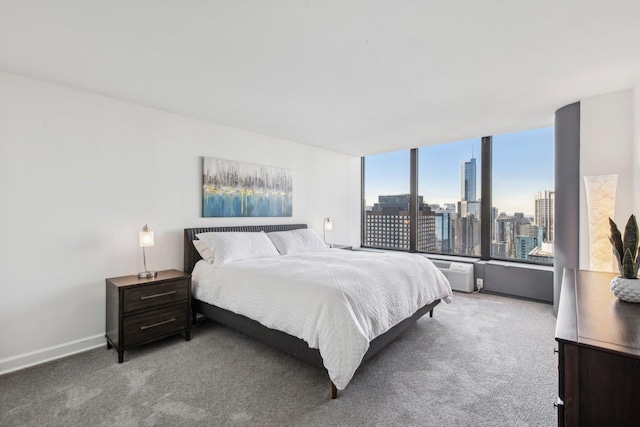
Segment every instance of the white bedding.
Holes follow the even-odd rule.
[[[450,302],[452,291],[447,279],[429,260],[421,256],[401,253],[380,253],[328,249],[311,252],[246,260],[217,265],[199,261],[192,272],[194,298],[251,318],[270,328],[282,331],[306,341],[310,347],[319,349],[330,378],[338,389],[345,389],[369,347],[369,342],[421,308],[439,298]]]

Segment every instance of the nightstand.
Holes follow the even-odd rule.
[[[159,271],[156,278],[140,278],[136,275],[126,276],[106,279],[106,336],[108,349],[114,347],[118,352],[118,362],[122,364],[125,349],[144,344],[179,333],[184,332],[186,341],[190,341],[191,281],[191,275],[177,270]]]
[[[352,250],[352,246],[350,245],[331,244],[330,244],[330,248],[334,248],[348,250]]]

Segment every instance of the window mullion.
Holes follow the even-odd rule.
[[[360,179],[361,189],[360,187],[361,195],[361,227],[360,234],[361,246],[367,246],[366,241],[366,228],[367,220],[366,211],[365,188],[365,157],[361,157],[361,174]]]
[[[491,259],[491,238],[492,216],[492,181],[491,183],[492,175],[492,136],[487,136],[482,138],[481,151],[481,206],[481,249],[480,253],[482,261]]]
[[[416,252],[417,248],[418,221],[418,149],[414,148],[410,152],[410,216],[409,221],[410,232],[409,251],[412,252]]]

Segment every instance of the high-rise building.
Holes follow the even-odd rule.
[[[526,236],[516,236],[515,251],[515,259],[528,260],[528,255],[534,248],[538,246],[536,239],[534,237]]]
[[[454,234],[453,230],[454,220],[454,213],[447,210],[439,209],[435,211],[435,252],[448,253],[453,252],[454,248],[453,244],[454,240]]]
[[[513,258],[515,253],[516,222],[516,218],[508,216],[504,213],[501,213],[496,219],[495,225],[496,229],[496,242],[505,245],[500,249],[500,253],[504,253],[504,257],[509,258]]]
[[[543,229],[539,226],[533,224],[527,223],[520,223],[517,227],[517,235],[522,236],[531,237],[536,240],[536,246],[542,245],[543,241]]]
[[[455,219],[454,226],[455,243],[454,246],[455,253],[465,255],[480,255],[480,223],[471,213],[463,217]]]
[[[481,211],[480,201],[458,201],[458,217],[463,217],[468,214],[472,214],[475,218],[479,220]]]
[[[498,208],[494,207],[492,207],[491,212],[492,236],[492,241],[496,241],[497,239],[497,233],[496,220],[498,216]]]
[[[476,160],[473,156],[470,160],[461,164],[461,199],[457,204],[457,215],[454,221],[453,233],[454,237],[454,248],[455,253],[467,255],[479,255],[480,239],[480,204],[477,199],[476,188],[476,179],[477,175],[476,164]]]
[[[395,214],[386,214],[380,210],[372,210],[366,212],[365,219],[365,246],[394,249],[409,249],[410,223],[408,211],[404,211],[396,210]]]
[[[416,245],[416,250],[420,252],[432,252],[436,251],[436,216],[435,212],[425,205],[420,204],[418,212],[418,233]]]
[[[553,215],[548,213],[552,208],[554,199],[553,192],[541,192],[536,195],[536,221],[521,212],[515,212],[512,217],[500,212],[493,222],[493,228],[491,250],[491,256],[498,258],[515,259],[546,263],[552,263],[553,261],[552,244],[547,244],[544,234],[544,226],[536,224],[539,221],[553,224]],[[545,249],[540,248],[545,245]]]
[[[399,194],[397,195],[384,195],[378,196],[378,203],[375,203],[372,210],[376,211],[380,211],[393,213],[399,210],[408,212],[410,209],[410,194]],[[423,196],[418,196],[418,205],[421,206],[423,205]]]
[[[535,247],[542,243],[542,228],[531,224],[531,219],[527,217],[522,213],[516,212],[513,216],[509,216],[504,213],[499,213],[494,222],[493,241],[497,245],[492,247],[492,256],[500,258],[513,258],[526,260],[529,252]]]
[[[464,162],[461,166],[461,201],[473,202],[477,201],[476,192],[476,159],[472,157],[468,162]]]
[[[365,244],[369,246],[393,249],[409,249],[410,243],[410,216],[409,212],[410,198],[409,193],[399,195],[386,195],[378,197],[378,202],[374,204],[372,210],[365,212]],[[418,233],[416,247],[417,251],[431,252],[435,251],[436,244],[435,223],[435,213],[427,206],[423,204],[423,196],[418,197]]]
[[[535,211],[534,224],[543,228],[543,236],[544,242],[553,243],[555,235],[555,191],[547,191],[539,191],[535,196]]]

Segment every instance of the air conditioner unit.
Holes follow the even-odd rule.
[[[437,260],[431,260],[436,267],[442,272],[449,281],[452,289],[456,291],[467,292],[474,292],[474,266],[470,263],[462,263]]]

